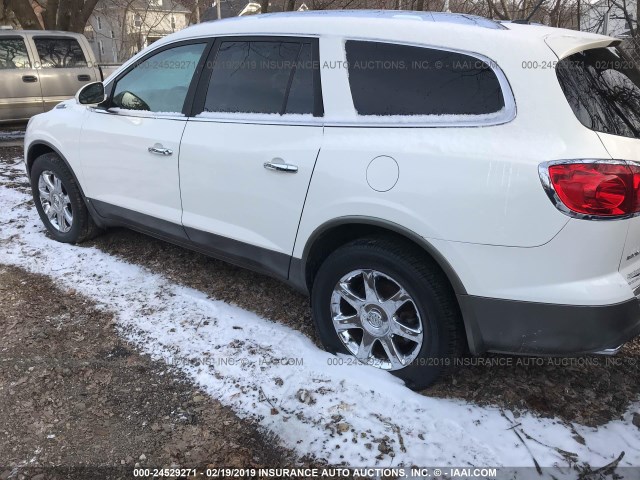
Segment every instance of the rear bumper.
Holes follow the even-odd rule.
[[[563,305],[497,299],[465,295],[457,295],[465,323],[471,352],[476,355],[489,351],[494,352],[533,355],[574,355],[588,353],[608,353],[607,350],[613,350],[640,334],[640,302],[635,298],[617,304],[597,306]]]

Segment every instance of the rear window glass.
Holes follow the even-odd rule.
[[[498,78],[487,63],[477,58],[459,53],[420,47],[374,42],[346,41],[346,49],[350,86],[355,108],[359,115],[382,116],[463,115],[474,115],[491,114],[501,110],[506,106]]]
[[[610,47],[587,50],[570,56],[558,62],[556,71],[560,85],[575,115],[583,125],[595,131],[633,138],[640,138],[640,72],[632,60],[618,47]]]

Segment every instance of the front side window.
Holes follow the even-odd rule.
[[[54,38],[36,37],[34,40],[40,60],[42,68],[70,68],[87,67],[87,61],[77,40],[73,38],[58,37]]]
[[[346,52],[350,87],[355,108],[358,114],[364,116],[395,116],[484,115],[499,112],[506,106],[499,80],[489,65],[480,59],[459,53],[428,48],[375,42],[346,41]]]
[[[22,38],[0,38],[0,69],[28,69],[32,67],[28,56],[26,44]]]
[[[154,112],[161,113],[182,113],[188,90],[205,47],[207,43],[198,43],[170,48],[144,60],[116,82],[112,102],[113,106],[122,109]]]
[[[314,111],[313,66],[311,59],[311,44],[285,40],[281,41],[225,41],[221,42],[216,55],[208,88],[204,108],[206,112],[264,114],[305,114],[312,115]]]
[[[583,125],[595,131],[633,138],[640,138],[640,72],[632,60],[619,48],[610,47],[592,49],[577,53],[559,61],[556,70],[560,85],[575,115]]]

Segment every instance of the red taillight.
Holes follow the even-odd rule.
[[[592,162],[590,163],[561,163],[548,166],[549,180],[557,196],[570,211],[580,214],[608,217],[623,216],[640,212],[640,167],[633,164],[604,162]]]

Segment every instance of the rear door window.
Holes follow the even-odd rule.
[[[216,53],[204,102],[204,113],[280,115],[287,114],[314,115],[314,93],[315,67],[312,58],[312,43],[305,39],[264,40],[239,39],[221,41]]]
[[[285,113],[290,114],[306,114],[313,113],[314,105],[314,100],[313,77],[314,73],[312,57],[312,48],[311,44],[303,44],[297,61],[294,68],[293,76],[290,87],[286,106]]]
[[[583,125],[595,131],[633,138],[640,138],[640,72],[632,60],[618,47],[609,47],[586,50],[570,56],[559,61],[556,70],[558,79],[565,96],[575,115]]]
[[[0,38],[0,69],[30,69],[31,65],[25,42],[22,38]]]
[[[87,61],[78,41],[74,38],[60,37],[53,37],[49,38],[43,37],[35,37],[34,40],[42,68],[79,68],[88,66]]]
[[[506,106],[499,80],[490,66],[482,60],[465,54],[429,48],[367,41],[346,41],[346,50],[350,87],[356,112],[364,116],[484,115],[501,111]]]

